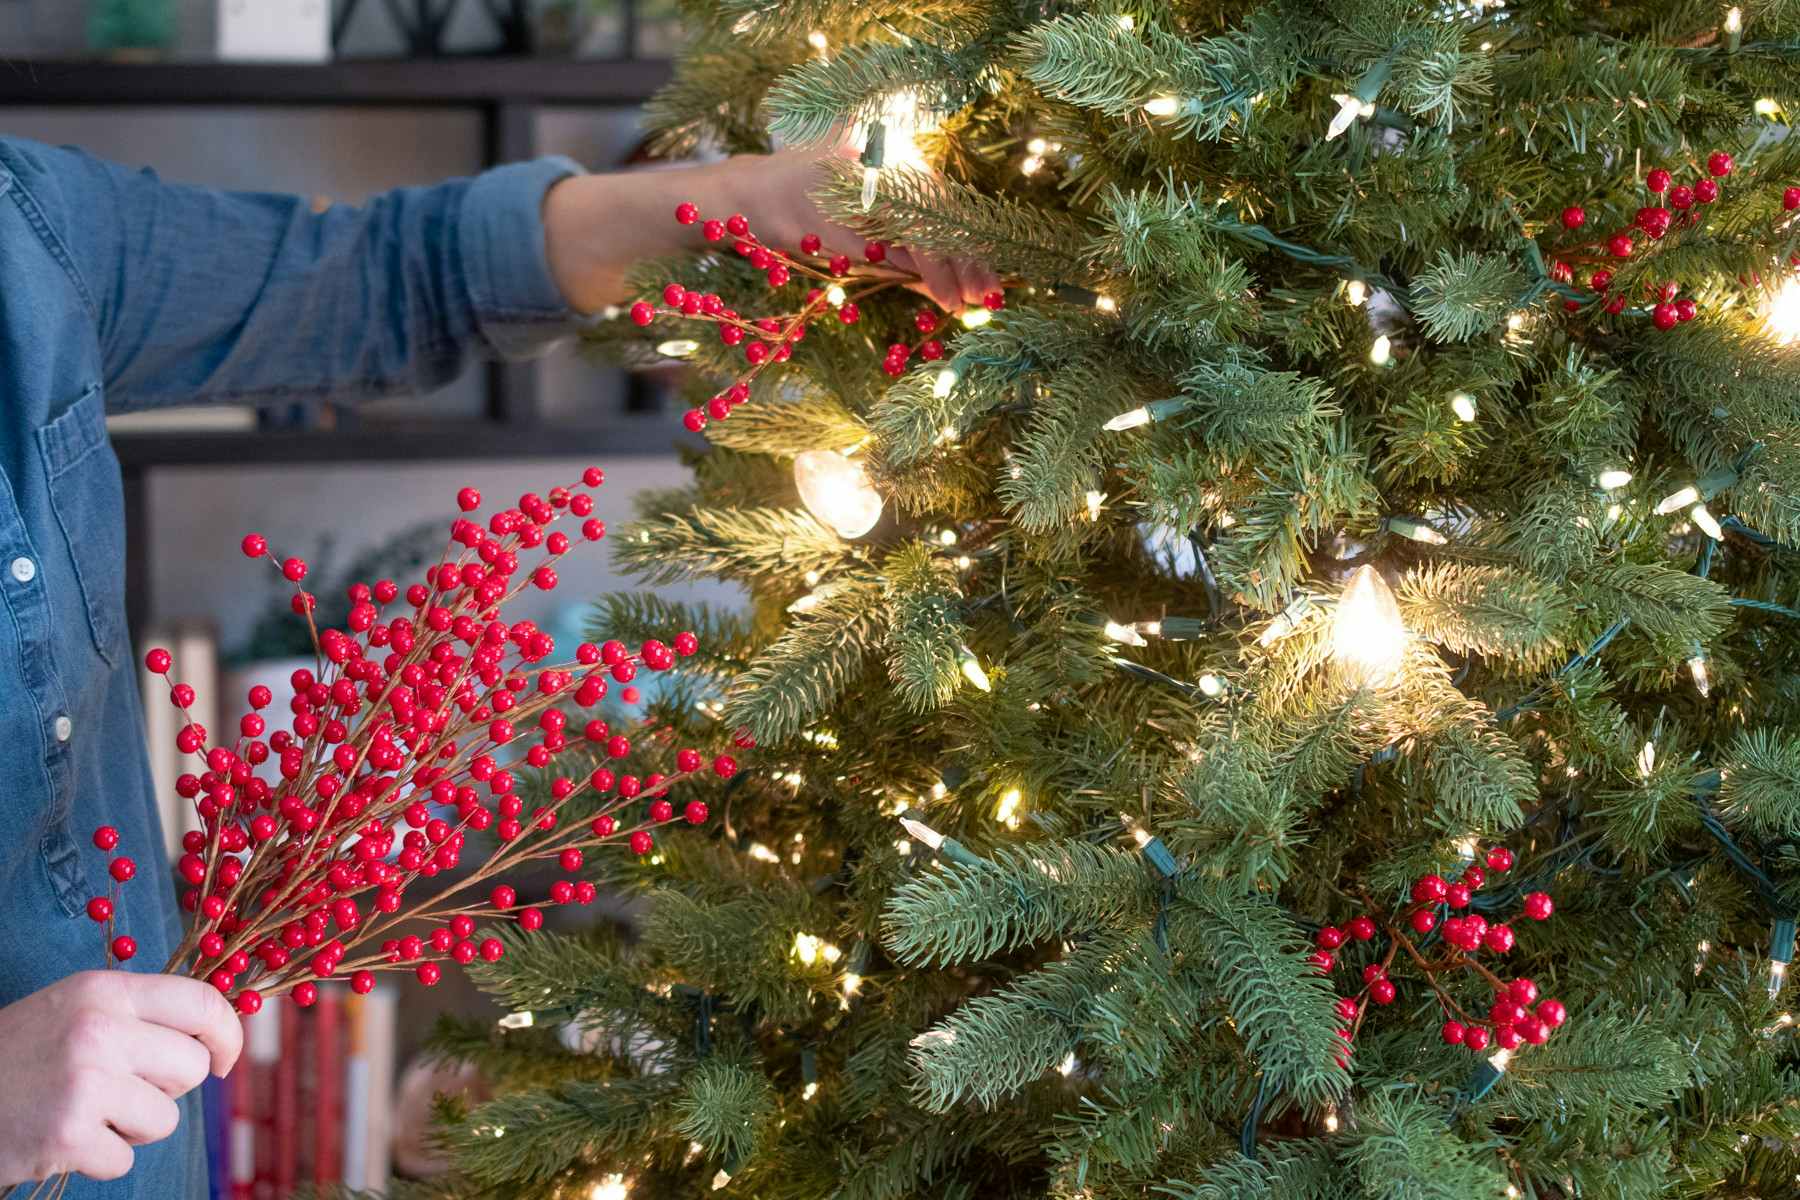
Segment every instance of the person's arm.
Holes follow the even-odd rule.
[[[174,1101],[201,1083],[209,1071],[223,1078],[235,1062],[243,1044],[240,1020],[220,993],[205,982],[181,977],[114,970],[79,973],[0,1009],[0,1044],[8,1047],[0,1092],[0,1187],[74,1171],[98,1180],[117,1179],[132,1168],[134,1147],[163,1139],[175,1130],[179,1111]]]

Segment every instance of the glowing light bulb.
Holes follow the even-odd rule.
[[[1391,339],[1384,334],[1376,337],[1369,352],[1370,361],[1378,366],[1384,366],[1392,362],[1392,354]]]
[[[1119,303],[1112,297],[1104,294],[1096,295],[1094,306],[1098,311],[1109,314],[1117,313]]]
[[[1619,468],[1603,470],[1597,478],[1598,485],[1605,490],[1614,490],[1625,486],[1630,483],[1633,476],[1630,471]]]
[[[1098,521],[1105,499],[1105,494],[1097,490],[1089,490],[1085,497],[1086,505],[1089,521]]]
[[[1122,31],[1129,32],[1135,29],[1135,18],[1130,14],[1121,14],[1116,19],[1117,27]]]
[[[1753,107],[1755,112],[1759,115],[1772,118],[1778,116],[1781,110],[1779,102],[1770,97],[1763,97],[1756,100]]]
[[[1660,500],[1653,511],[1658,515],[1664,515],[1697,502],[1700,497],[1698,490],[1693,485],[1683,487]]]
[[[974,307],[966,309],[960,314],[959,319],[965,329],[975,329],[987,325],[993,318],[992,311],[984,307]]]
[[[848,297],[842,285],[833,283],[826,291],[826,300],[835,307],[841,307]]]
[[[1029,154],[1042,156],[1048,149],[1048,142],[1043,137],[1034,137],[1028,141],[1026,148]]]
[[[821,31],[815,30],[808,33],[807,40],[810,46],[815,50],[822,53],[828,49],[828,37]]]
[[[1180,110],[1180,102],[1177,97],[1170,95],[1154,97],[1143,105],[1144,111],[1150,116],[1164,118],[1175,115]]]
[[[1783,988],[1788,967],[1788,963],[1780,960],[1772,960],[1770,964],[1768,987],[1768,994],[1771,999],[1776,998]]]
[[[1704,504],[1698,504],[1689,510],[1689,516],[1710,538],[1716,541],[1723,540],[1723,530],[1721,525]]]
[[[1027,176],[1034,175],[1043,165],[1042,157],[1035,155],[1029,155],[1020,164],[1020,174]]]
[[[1476,404],[1473,396],[1465,392],[1457,392],[1451,396],[1450,401],[1453,412],[1459,420],[1465,423],[1473,422],[1476,418]]]
[[[627,1200],[630,1193],[622,1175],[617,1173],[606,1176],[595,1183],[589,1194],[589,1200]]]
[[[846,998],[853,996],[858,993],[864,978],[856,971],[846,971],[842,979],[841,990]]]
[[[1707,698],[1710,694],[1710,682],[1706,658],[1701,654],[1695,654],[1685,661],[1695,687],[1702,698]]]
[[[728,1170],[720,1169],[716,1173],[711,1182],[711,1189],[715,1191],[725,1188],[730,1182],[732,1177]]]
[[[1735,33],[1741,31],[1743,14],[1740,7],[1734,6],[1728,9],[1724,19],[1724,29],[1728,32]]]
[[[865,213],[871,209],[877,194],[879,179],[880,168],[873,166],[864,166],[860,199],[860,207]]]
[[[1110,432],[1122,431],[1149,424],[1153,419],[1149,408],[1141,406],[1118,415],[1103,424],[1103,429]]]
[[[1059,1065],[1059,1072],[1066,1077],[1071,1076],[1078,1068],[1078,1061],[1075,1054],[1072,1050]]]
[[[948,546],[955,545],[957,540],[957,534],[955,530],[947,528],[939,531],[938,538],[941,545]]]
[[[953,368],[943,367],[936,372],[933,382],[933,397],[940,399],[947,398],[955,387],[958,380],[957,372]]]
[[[973,652],[964,647],[959,665],[962,674],[968,682],[983,692],[990,692],[992,687],[990,679]]]
[[[1135,626],[1123,624],[1108,619],[1104,628],[1105,635],[1116,642],[1137,647],[1146,647],[1148,643]]]
[[[1365,686],[1376,687],[1391,682],[1398,673],[1406,653],[1408,638],[1394,594],[1372,565],[1364,564],[1353,573],[1343,592],[1334,617],[1333,652],[1335,659]]]
[[[1340,1119],[1335,1105],[1327,1110],[1323,1122],[1324,1129],[1328,1133],[1336,1133],[1340,1127]]]
[[[1649,778],[1654,772],[1657,758],[1654,743],[1647,740],[1641,748],[1636,760],[1636,766],[1641,778]]]
[[[699,350],[699,342],[691,339],[673,339],[659,343],[656,347],[657,353],[669,358],[686,358],[691,356]]]
[[[910,837],[934,851],[940,848],[944,840],[943,836],[922,822],[910,817],[901,817],[900,824]]]
[[[791,953],[804,965],[812,965],[820,959],[823,942],[817,936],[802,932],[797,932],[795,937]]]
[[[498,1023],[499,1027],[506,1029],[530,1028],[534,1023],[534,1014],[529,1011],[517,1011],[508,1014],[499,1019]]]
[[[995,810],[995,819],[1007,828],[1016,830],[1020,826],[1019,807],[1023,798],[1021,789],[1014,787],[1003,792],[997,802]]]
[[[1763,316],[1763,331],[1779,344],[1788,345],[1800,337],[1800,276],[1791,276],[1783,282],[1779,289],[1770,297],[1768,307]]]
[[[1210,673],[1205,673],[1200,676],[1197,682],[1197,686],[1204,696],[1215,699],[1222,695],[1226,689],[1224,681],[1217,675]]]
[[[1514,1054],[1512,1050],[1502,1048],[1488,1058],[1489,1064],[1497,1071],[1504,1073]]]
[[[815,1097],[819,1089],[819,1084],[815,1081],[811,1081],[804,1084],[802,1092],[802,1096],[803,1100],[810,1101]]]
[[[1339,109],[1330,122],[1326,135],[1326,141],[1333,140],[1344,133],[1359,118],[1366,119],[1374,114],[1374,105],[1355,96],[1346,94],[1334,94],[1332,98],[1338,103]]]
[[[797,455],[794,461],[795,482],[802,502],[811,514],[847,541],[869,533],[880,519],[884,500],[871,484],[861,463],[834,450],[806,450]]]
[[[781,861],[779,855],[764,843],[756,842],[749,847],[748,854],[755,860],[776,865]]]
[[[1387,525],[1389,530],[1399,535],[1423,544],[1436,545],[1446,545],[1448,540],[1443,533],[1428,524],[1406,518],[1388,518]]]
[[[1359,307],[1364,303],[1367,297],[1367,288],[1365,282],[1359,279],[1350,279],[1345,286],[1345,293],[1347,301],[1351,307]]]

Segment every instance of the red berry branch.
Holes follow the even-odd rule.
[[[646,642],[634,653],[617,641],[581,644],[570,662],[551,663],[556,641],[531,621],[504,622],[502,608],[524,590],[557,587],[556,564],[575,542],[558,524],[575,524],[586,542],[605,536],[590,493],[605,477],[590,467],[577,485],[525,496],[481,525],[466,516],[453,521],[445,555],[405,592],[394,581],[352,585],[346,630],[315,628],[304,560],[276,557],[257,533],[243,538],[244,554],[270,562],[296,589],[292,605],[311,627],[319,665],[290,676],[292,727],[266,734],[272,689],[253,686],[234,740],[208,745],[209,732],[191,719],[193,687],[169,679],[169,698],[185,717],[176,746],[199,763],[175,783],[178,794],[193,803],[202,828],[185,834],[177,871],[188,885],[182,905],[196,915],[164,970],[209,980],[245,1013],[286,992],[303,1008],[317,1000],[317,981],[346,974],[354,991],[367,993],[381,970],[409,970],[427,987],[440,981],[444,965],[499,960],[505,943],[480,933],[479,921],[512,920],[528,932],[542,927],[543,908],[526,904],[501,875],[530,861],[552,860],[573,876],[595,847],[623,841],[639,856],[653,848],[652,828],[675,819],[671,789],[710,770],[723,778],[737,770],[732,757],[680,748],[671,773],[629,774],[601,765],[583,777],[551,774],[547,802],[526,813],[518,771],[555,769],[557,759],[580,743],[599,748],[615,764],[633,754],[632,740],[597,717],[581,718],[618,683],[625,703],[637,703],[637,670],[665,671],[699,648],[692,632]],[[408,888],[458,866],[468,832],[492,832],[494,847],[467,876],[408,905]],[[590,903],[597,893],[588,880],[559,879],[550,888],[551,903]],[[166,679],[173,665],[167,650],[151,649],[145,664]],[[426,936],[392,936],[402,921],[438,922]],[[114,902],[95,896],[88,915],[110,927]],[[128,936],[109,942],[112,959],[127,960],[137,951]],[[696,826],[709,818],[705,802],[692,799],[682,816]],[[481,508],[480,493],[464,487],[456,498],[464,514]],[[130,858],[117,857],[110,877],[124,883],[136,872]],[[102,826],[93,843],[106,852],[117,848],[118,832]],[[644,730],[666,744],[670,731],[645,724]],[[520,556],[541,549],[541,560],[527,568]],[[579,798],[583,820],[563,819]]]
[[[726,420],[733,408],[747,401],[756,378],[771,364],[786,361],[810,324],[831,315],[844,324],[856,324],[862,317],[858,302],[882,291],[919,282],[919,275],[887,265],[887,246],[879,241],[865,242],[859,265],[847,254],[827,252],[818,234],[805,234],[795,255],[760,241],[742,214],[702,221],[698,206],[685,202],[675,208],[675,221],[684,225],[701,224],[702,237],[713,243],[731,237],[734,250],[765,275],[770,288],[777,291],[799,281],[812,282],[796,310],[749,318],[726,306],[718,294],[691,290],[676,281],[664,286],[660,305],[642,299],[630,305],[630,318],[639,326],[650,326],[660,315],[715,325],[722,344],[741,348],[747,365],[735,381],[700,407],[683,414],[684,425],[693,433],[704,429],[709,420]],[[923,308],[914,319],[923,340],[912,344],[897,342],[888,346],[883,366],[889,375],[902,375],[914,352],[927,362],[943,357],[943,343],[931,337],[941,324],[939,314]],[[997,290],[984,296],[984,308],[994,312],[1004,307],[1004,293]]]
[[[1340,1030],[1339,1062],[1347,1064],[1368,1003],[1385,1006],[1398,999],[1398,987],[1389,972],[1398,956],[1405,954],[1437,998],[1445,1019],[1440,1032],[1445,1043],[1482,1052],[1492,1043],[1509,1052],[1526,1043],[1541,1044],[1567,1019],[1566,1006],[1554,999],[1539,1000],[1536,984],[1527,978],[1503,979],[1475,956],[1484,951],[1499,957],[1512,951],[1516,938],[1509,924],[1492,922],[1470,909],[1474,894],[1486,884],[1488,869],[1501,874],[1513,867],[1513,853],[1505,847],[1493,847],[1485,853],[1486,870],[1472,863],[1453,884],[1435,874],[1424,875],[1412,885],[1410,905],[1389,915],[1365,893],[1359,893],[1370,912],[1358,915],[1341,927],[1328,925],[1318,931],[1310,960],[1322,974],[1329,974],[1338,963],[1338,951],[1351,942],[1368,942],[1384,931],[1389,941],[1379,960],[1363,966],[1361,991],[1338,999],[1337,1012],[1346,1023]],[[1485,1015],[1472,1014],[1447,993],[1439,979],[1459,971],[1471,972],[1486,983],[1495,997]],[[1555,909],[1550,895],[1540,891],[1524,896],[1523,913],[1532,920],[1547,920]],[[1428,954],[1417,939],[1437,931],[1443,948]],[[1462,915],[1443,916],[1452,909]]]

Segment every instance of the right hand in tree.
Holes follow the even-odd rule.
[[[73,1171],[100,1181],[123,1177],[132,1166],[135,1146],[156,1142],[175,1131],[179,1114],[175,1100],[202,1082],[209,1070],[223,1077],[235,1063],[243,1043],[239,1018],[217,990],[202,981],[168,975],[94,970],[70,976],[0,1010],[0,1136],[0,1187]]]

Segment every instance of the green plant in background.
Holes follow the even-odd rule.
[[[176,24],[175,0],[88,0],[88,43],[95,49],[105,51],[165,50],[174,40]]]
[[[307,583],[318,603],[313,617],[318,628],[344,628],[351,605],[347,590],[353,582],[406,578],[440,557],[445,543],[442,522],[432,518],[410,525],[362,551],[337,570],[333,564],[335,538],[328,534],[321,538],[317,551],[307,557],[312,569]],[[228,651],[227,660],[235,664],[291,657],[310,657],[316,652],[307,623],[294,616],[292,585],[277,579],[271,581],[269,604],[252,625],[243,642]]]
[[[480,975],[515,1016],[445,1047],[480,1061],[503,1095],[446,1117],[457,1173],[418,1196],[1282,1200],[1794,1196],[1800,1168],[1800,1058],[1784,975],[1800,893],[1800,687],[1800,183],[1800,7],[1790,3],[1324,0],[1199,3],[695,0],[696,39],[650,112],[665,148],[761,149],[782,139],[889,138],[867,204],[859,165],[824,180],[827,209],[870,236],[991,263],[1010,287],[989,323],[937,331],[946,352],[891,379],[878,368],[888,344],[917,345],[918,298],[894,288],[864,296],[858,323],[821,322],[711,436],[690,485],[646,495],[614,553],[649,585],[724,578],[750,592],[741,617],[681,611],[649,596],[609,601],[598,625],[625,641],[691,623],[719,688],[663,697],[657,712],[683,740],[753,735],[745,772],[705,795],[719,817],[613,882],[641,892],[646,916],[634,943],[528,940]],[[1568,1025],[1511,1058],[1444,1042],[1445,1009],[1423,974],[1458,955],[1434,929],[1413,961],[1384,929],[1343,940],[1359,913],[1397,910],[1421,873],[1464,873],[1471,843],[1506,846],[1517,863],[1473,894],[1472,912],[1519,926],[1516,947],[1480,960],[1568,1005]],[[641,297],[679,280],[748,315],[796,310],[804,282],[777,293],[731,249],[642,267]],[[880,493],[883,521],[851,540],[833,531],[830,497],[802,504],[793,464],[802,450],[841,456]],[[696,403],[742,372],[742,353],[700,336]],[[649,359],[671,320],[596,329],[595,346]],[[1490,984],[1462,971],[1444,996],[1497,1032]],[[1361,968],[1384,961],[1398,998],[1383,1007]],[[571,1054],[543,1030],[574,1022],[594,1052]],[[909,122],[931,172],[899,165]],[[1347,1055],[1337,996],[1360,1000]],[[1340,942],[1326,974],[1307,953]]]

